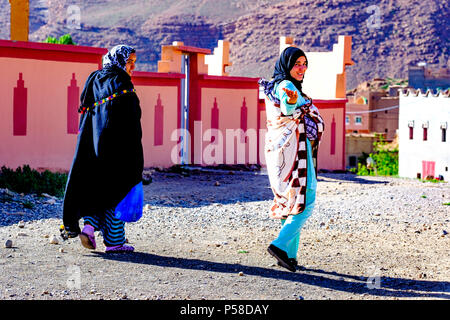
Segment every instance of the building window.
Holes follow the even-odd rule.
[[[446,133],[447,129],[448,125],[447,127],[447,122],[441,122],[440,126],[441,132],[441,138],[442,142],[446,142]]]
[[[346,125],[350,124],[350,121],[348,116],[346,116],[345,121]]]
[[[427,141],[428,139],[428,135],[429,121],[425,121],[422,123],[423,133],[423,141]]]
[[[360,116],[356,116],[355,119],[355,124],[362,124],[362,117]]]
[[[413,138],[414,122],[414,120],[410,120],[412,121],[408,121],[409,133],[409,139],[412,140]]]

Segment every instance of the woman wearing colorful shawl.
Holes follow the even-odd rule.
[[[265,149],[265,155],[268,174],[274,198],[270,211],[271,218],[281,219],[282,227],[278,236],[269,246],[268,252],[277,259],[279,265],[295,273],[298,264],[296,259],[299,245],[300,230],[312,212],[314,206],[317,182],[316,178],[317,170],[317,153],[318,147],[324,127],[323,119],[309,97],[302,92],[302,83],[308,64],[305,53],[300,49],[293,47],[288,47],[281,54],[276,64],[272,81],[260,79],[260,85],[264,88],[268,131],[266,136]]]
[[[94,231],[101,231],[107,252],[132,252],[134,248],[126,244],[124,227],[125,222],[117,218],[116,207],[133,192],[142,181],[143,164],[142,133],[140,120],[141,116],[140,104],[130,77],[136,61],[136,54],[134,48],[124,45],[118,45],[111,49],[103,58],[103,68],[92,73],[87,80],[80,98],[81,104],[79,111],[81,115],[76,149],[66,188],[63,209],[63,220],[65,232],[69,237],[79,236],[84,247],[91,249],[96,249]],[[80,230],[79,221],[83,217],[84,227]]]

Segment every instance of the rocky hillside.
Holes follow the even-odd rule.
[[[381,0],[377,1],[353,0],[287,0],[283,1],[267,0],[195,0],[82,0],[41,0],[30,2],[30,41],[42,41],[48,36],[58,37],[69,32],[78,44],[104,47],[108,48],[118,43],[126,43],[138,47],[140,70],[155,71],[162,45],[178,40],[190,45],[213,49],[219,39],[231,40],[231,58],[233,65],[228,70],[232,76],[270,76],[277,56],[280,36],[292,36],[300,47],[306,51],[329,51],[339,35],[349,35],[353,37],[353,60],[357,63],[348,69],[348,89],[355,88],[357,84],[377,77],[406,78],[409,65],[424,61],[437,67],[449,66],[449,27],[450,11],[445,0]],[[9,0],[0,0],[0,38],[9,39]],[[80,29],[68,28],[79,15]],[[69,5],[76,5],[80,10],[78,15],[76,11],[68,11]]]

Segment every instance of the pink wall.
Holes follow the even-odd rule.
[[[98,48],[0,40],[0,68],[2,72],[0,79],[0,93],[2,97],[0,124],[0,164],[14,169],[25,164],[35,168],[49,169],[55,171],[66,171],[70,169],[76,144],[79,118],[77,111],[80,95],[86,79],[90,73],[100,68],[102,56],[108,50]],[[135,72],[132,79],[141,102],[145,167],[160,166],[167,167],[172,165],[170,152],[176,143],[170,140],[171,134],[178,126],[179,95],[181,74]],[[18,81],[21,76],[25,88],[18,91]],[[14,103],[14,92],[19,93]],[[14,130],[14,118],[16,122],[16,130]],[[17,124],[24,124],[19,128]],[[155,118],[155,107],[157,111]]]
[[[204,134],[216,124],[222,141],[216,140],[219,145],[213,144],[208,140],[202,142],[202,164],[217,164],[221,163],[232,164],[240,164],[257,163],[257,132],[258,118],[257,120],[258,100],[258,95],[259,89],[256,78],[233,77],[223,76],[209,76],[201,75],[199,80],[201,103],[201,121],[204,133],[202,138],[209,138]],[[218,108],[218,117],[214,115],[213,108]]]
[[[106,50],[98,48],[81,47],[69,48],[74,51],[67,51],[68,46],[0,40],[0,67],[2,71],[0,79],[0,94],[2,98],[0,125],[0,164],[12,168],[28,164],[34,168],[48,168],[54,170],[67,170],[71,164],[77,138],[76,134],[68,134],[69,123],[67,116],[67,106],[74,103],[69,98],[77,89],[81,92],[86,78],[94,70],[98,68],[101,56]],[[14,100],[14,92],[21,75],[26,91],[21,90]],[[14,119],[24,124],[22,132],[14,132]],[[15,114],[14,108],[22,110]]]
[[[325,108],[323,104],[315,102],[315,105],[319,108],[321,115],[325,122],[325,129],[320,146],[318,154],[318,169],[337,170],[345,170],[345,109],[335,105],[331,105]]]
[[[85,80],[91,72],[101,67],[101,59],[106,49],[89,47],[0,40],[0,94],[2,98],[0,124],[0,164],[14,169],[25,164],[35,168],[42,168],[58,171],[66,171],[70,169],[77,138],[79,96],[83,88]],[[264,103],[258,99],[259,89],[256,78],[213,76],[191,72],[190,77],[190,123],[192,163],[205,165],[224,163],[230,164],[253,163],[265,164],[263,151],[266,126]],[[173,155],[178,143],[176,132],[180,122],[180,100],[182,73],[168,73],[134,72],[132,79],[141,102],[144,156],[145,167],[169,167],[177,163]],[[345,100],[314,100],[326,122],[326,129],[319,153],[319,169],[345,169],[344,128]],[[205,134],[210,128],[217,128],[222,136],[221,146],[213,145]],[[236,137],[233,144],[227,137],[227,128],[233,135],[238,128],[248,133],[249,137]],[[201,124],[200,132],[194,132],[194,123]],[[334,117],[335,130],[331,130]],[[245,145],[245,149],[239,149],[238,145]]]
[[[267,131],[267,127],[266,124],[267,118],[265,110],[265,100],[263,99],[259,99],[258,106],[258,123],[259,133],[258,138],[259,136],[258,143],[258,163],[263,166],[267,165],[266,164],[264,152],[265,140],[265,136]]]
[[[180,89],[182,74],[153,73],[147,72],[134,72],[132,79],[139,98],[142,111],[141,125],[143,131],[144,165],[146,167],[169,167],[174,164],[171,158],[171,152],[177,146],[177,141],[172,139],[173,132],[179,127],[180,93]]]
[[[203,135],[202,148],[203,152],[202,161],[203,164],[217,164],[221,163],[232,164],[257,163],[257,100],[256,98],[257,90],[253,89],[207,88],[202,88],[202,127]],[[216,140],[221,146],[214,147],[208,139],[207,131],[212,128],[212,123],[214,122],[213,109],[218,107],[217,128],[222,141]],[[248,135],[248,137],[242,136],[239,128]],[[213,153],[216,148],[220,156]]]

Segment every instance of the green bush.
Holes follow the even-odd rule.
[[[368,175],[374,175],[370,173],[365,164],[364,162],[364,164],[360,163],[358,163],[357,175],[365,176]]]
[[[389,150],[387,147],[387,143],[382,135],[378,135],[378,141],[374,142],[374,153],[370,153],[369,155],[365,154],[358,158],[358,166],[357,175],[368,175],[393,176],[398,175],[398,149]],[[366,164],[366,160],[369,156],[374,160],[375,164],[375,168],[367,168]]]
[[[377,175],[388,176],[398,175],[398,151],[383,150],[371,155],[372,159],[375,161],[376,173]]]
[[[54,196],[61,197],[64,195],[65,188],[67,181],[67,174],[57,173],[53,173],[47,170],[41,173],[29,167],[29,165],[25,165],[22,167],[18,167],[15,171],[4,166],[0,169],[0,188],[6,188],[18,193],[32,193],[39,194],[46,193]]]
[[[68,34],[61,36],[59,39],[51,37],[47,37],[47,39],[43,42],[47,43],[62,44],[72,45],[76,45],[76,44],[72,39],[71,35],[69,34]]]

